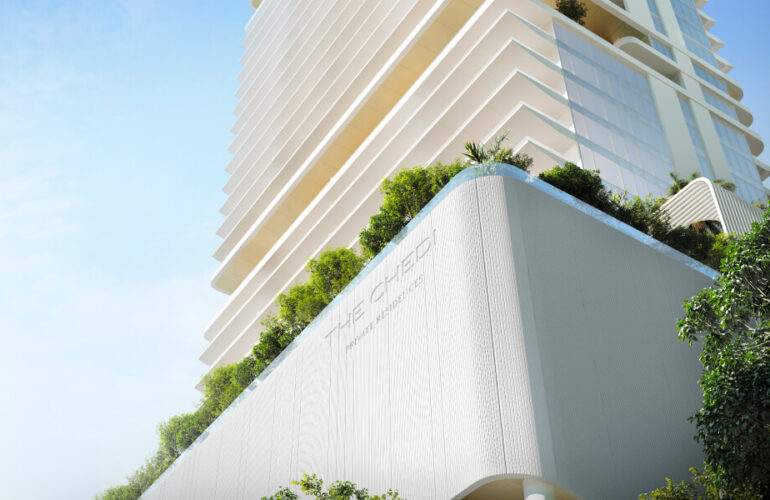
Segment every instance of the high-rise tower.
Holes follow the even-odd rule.
[[[306,473],[317,473],[327,481],[350,480],[377,492],[395,486],[408,498],[528,499],[629,498],[660,485],[664,477],[680,478],[703,458],[687,419],[699,405],[697,350],[676,341],[672,331],[683,300],[714,282],[716,272],[523,171],[499,163],[461,171],[257,377],[172,465],[143,498],[258,499]],[[379,182],[403,166],[454,161],[466,140],[487,141],[506,132],[510,147],[533,158],[533,174],[568,161],[599,172],[609,189],[662,196],[674,175],[701,177],[663,205],[675,222],[742,232],[757,216],[749,202],[766,200],[767,167],[756,158],[764,146],[755,133],[738,84],[728,76],[730,64],[715,54],[723,43],[707,32],[714,23],[693,0],[588,0],[584,25],[569,19],[542,0],[252,0],[257,12],[248,24],[225,205],[214,286],[231,296],[204,334],[211,343],[200,358],[212,368],[241,360],[257,341],[277,295],[305,277],[304,264],[327,247],[356,246],[358,234],[380,206]],[[716,178],[735,183],[736,194],[717,186]]]
[[[258,339],[261,320],[268,314],[276,295],[303,277],[305,261],[327,247],[355,245],[357,234],[379,205],[378,183],[400,167],[458,158],[465,140],[485,141],[508,130],[509,145],[534,157],[534,173],[568,161],[599,171],[608,187],[645,196],[663,194],[673,172],[686,178],[692,174],[734,182],[739,196],[751,202],[767,199],[762,182],[770,173],[757,157],[764,145],[751,129],[752,113],[741,103],[742,87],[727,75],[733,66],[717,54],[724,43],[708,32],[716,22],[702,11],[704,0],[587,0],[588,14],[583,27],[555,11],[552,1],[524,0],[264,0],[247,26],[231,161],[226,170],[232,175],[224,188],[229,197],[220,210],[226,216],[218,232],[223,241],[214,256],[221,262],[212,285],[231,296],[204,334],[210,343],[200,359],[212,368],[240,360]]]

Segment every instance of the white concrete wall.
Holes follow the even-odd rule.
[[[701,461],[687,418],[699,406],[697,350],[675,341],[674,326],[682,301],[710,283],[713,274],[691,260],[513,168],[486,176],[470,169],[456,178],[409,228],[403,239],[387,248],[180,459],[143,498],[251,499],[266,495],[306,473],[317,473],[328,481],[348,479],[379,493],[392,486],[408,499],[444,499],[467,493],[489,476],[542,477],[585,499],[629,498],[659,485],[664,477],[685,477],[687,468]]]

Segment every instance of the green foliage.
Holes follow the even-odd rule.
[[[106,490],[100,495],[95,498],[98,500],[136,500],[141,496],[141,492],[133,485],[122,485],[113,487]]]
[[[766,210],[761,224],[755,223],[750,231],[728,248],[717,283],[685,302],[685,317],[678,322],[680,339],[689,342],[702,339],[703,349],[700,357],[704,370],[699,382],[703,393],[703,406],[692,418],[696,425],[696,438],[703,446],[706,464],[722,488],[728,490],[754,491],[770,498],[770,210]]]
[[[719,247],[715,247],[716,236],[710,233],[703,232],[703,233],[689,227],[676,227],[660,237],[660,241],[701,262],[708,265],[715,262],[713,268],[718,268],[718,264],[722,256],[719,252]]]
[[[704,472],[694,473],[692,483],[671,483],[639,498],[659,500],[698,499],[714,500],[721,499],[754,500],[770,497],[770,210],[766,210],[762,223],[755,223],[749,233],[740,237],[725,235],[717,236],[717,243],[727,248],[717,283],[685,302],[685,316],[678,323],[679,339],[687,342],[702,341],[701,361],[703,368],[699,383],[703,393],[702,407],[691,419],[696,425],[696,440],[702,444],[704,453]]]
[[[158,430],[160,438],[159,450],[163,455],[168,457],[172,460],[176,459],[205,429],[209,422],[204,417],[201,411],[173,416],[167,421],[158,426]]]
[[[107,489],[100,495],[95,496],[97,500],[137,500],[168,467],[172,461],[160,451],[152,457],[146,460],[145,464],[127,479],[127,484],[114,487]]]
[[[299,334],[323,309],[329,303],[324,300],[322,293],[314,286],[310,283],[301,283],[293,286],[288,290],[277,297],[276,302],[279,307],[279,312],[274,320],[289,332],[292,338]],[[273,319],[267,321],[272,323]]]
[[[507,133],[495,138],[491,147],[487,147],[482,144],[470,141],[464,142],[464,147],[466,151],[465,155],[471,165],[478,165],[490,162],[502,163],[511,165],[528,172],[533,162],[532,158],[525,154],[513,154],[512,149],[501,146],[507,137]]]
[[[693,484],[685,481],[677,482],[672,482],[669,478],[665,478],[666,486],[638,496],[638,500],[695,500],[699,498],[698,492]]]
[[[309,283],[321,296],[325,303],[329,303],[358,275],[365,265],[365,260],[351,250],[344,248],[338,248],[323,252],[316,260],[311,259],[307,264],[307,268],[310,275]]]
[[[235,375],[237,370],[235,364],[219,366],[210,373],[203,379],[204,391],[204,395],[199,410],[208,416],[210,416],[212,421],[224,411],[237,397],[245,387],[239,384]]]
[[[639,500],[719,500],[723,499],[738,500],[760,500],[758,493],[751,491],[743,491],[738,489],[726,490],[717,483],[714,474],[707,470],[700,472],[691,467],[690,472],[692,477],[690,481],[673,482],[666,477],[666,486],[638,496]]]
[[[369,225],[359,234],[359,242],[366,257],[372,258],[378,254],[421,210],[457,173],[467,168],[467,164],[459,161],[447,165],[439,164],[429,167],[417,167],[401,169],[392,179],[383,179],[380,189],[384,196],[383,202],[378,213],[371,217]]]
[[[606,213],[695,259],[713,267],[717,267],[722,257],[728,237],[722,237],[717,246],[717,237],[709,233],[701,233],[691,228],[671,227],[668,216],[661,210],[664,199],[628,197],[627,193],[619,194],[611,194],[604,187],[598,172],[583,169],[571,162],[561,166],[557,166],[540,174],[539,178]]]
[[[379,212],[371,217],[369,224],[359,235],[359,242],[366,257],[370,259],[375,257],[427,204],[455,175],[469,166],[490,162],[506,163],[528,172],[534,160],[525,154],[513,154],[512,150],[503,146],[506,135],[496,137],[490,147],[471,141],[465,143],[466,161],[459,160],[447,165],[439,163],[429,167],[420,166],[401,170],[391,179],[384,179],[380,187],[384,197]]]
[[[248,356],[241,361],[235,364],[231,373],[231,382],[242,390],[249,386],[251,383],[261,371],[255,358]]]
[[[737,186],[733,183],[722,179],[714,179],[712,182],[717,185],[729,191],[734,192],[737,190]]]
[[[259,341],[253,348],[251,354],[238,363],[217,368],[203,379],[204,393],[199,409],[192,413],[176,415],[159,426],[160,442],[158,452],[128,480],[128,484],[106,490],[101,498],[110,499],[137,498],[242,392],[323,310],[358,274],[367,262],[381,251],[427,204],[455,175],[472,164],[491,162],[507,163],[528,172],[533,160],[502,146],[505,136],[500,136],[488,147],[472,142],[465,143],[467,160],[444,165],[403,169],[391,180],[385,178],[380,187],[384,197],[380,211],[372,217],[359,239],[364,255],[360,256],[349,249],[341,248],[327,250],[307,263],[308,281],[294,285],[276,298],[277,312],[265,320]],[[660,209],[661,200],[629,198],[625,195],[612,195],[606,190],[596,172],[584,170],[573,164],[569,163],[539,174],[541,179],[652,236],[702,261],[713,264],[719,262],[731,241],[730,236],[703,234],[688,228],[670,228],[667,219]],[[379,500],[397,500],[396,491],[375,497],[347,482],[335,482],[327,492],[321,492],[322,481],[314,476],[306,477],[299,484],[305,493],[318,491],[318,498],[349,498]],[[270,498],[290,500],[298,497],[288,489],[283,488]]]
[[[692,174],[690,179],[681,178],[675,172],[670,172],[669,175],[673,182],[668,186],[667,191],[668,196],[672,196],[676,194],[689,184],[690,181],[697,178],[697,174]]]
[[[325,491],[323,487],[324,482],[314,474],[308,476],[306,473],[301,480],[292,482],[292,484],[300,487],[305,496],[319,500],[405,500],[399,496],[397,491],[389,490],[385,494],[374,496],[370,496],[367,489],[359,489],[356,484],[346,481],[338,481],[334,483]],[[278,491],[270,497],[262,497],[262,500],[296,500],[300,497],[288,488],[280,487]]]
[[[556,166],[539,174],[540,179],[598,209],[608,213],[612,211],[611,195],[604,187],[603,183],[597,172],[584,169],[572,163],[567,163],[562,166]]]
[[[735,234],[727,233],[720,233],[715,235],[715,239],[712,247],[708,252],[706,264],[715,269],[720,269],[722,260],[725,256],[728,247],[737,242],[738,238]]]
[[[612,193],[611,197],[611,201],[609,210],[612,215],[638,230],[643,232],[659,240],[665,239],[672,230],[667,216],[661,209],[664,199],[654,199],[650,196],[644,199],[637,196],[629,198],[628,193],[624,192],[621,194]]]
[[[257,344],[252,348],[252,355],[257,365],[263,369],[279,355],[287,345],[309,325],[312,321],[358,274],[367,262],[364,258],[347,248],[339,248],[323,251],[317,259],[310,259],[306,268],[309,273],[308,282],[292,286],[288,291],[279,295],[276,301],[278,308],[276,315],[268,317],[263,323],[264,329]]]
[[[587,8],[585,3],[580,0],[556,0],[556,9],[569,18],[581,25],[585,24],[585,18],[587,14]]]

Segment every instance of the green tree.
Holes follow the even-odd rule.
[[[323,293],[310,283],[301,283],[291,287],[285,292],[278,295],[276,302],[279,308],[276,318],[291,335],[292,339],[308,326],[317,315],[325,308],[328,303],[324,298]]]
[[[235,364],[221,366],[216,368],[204,378],[203,382],[204,386],[204,395],[200,409],[211,417],[209,423],[218,416],[234,401],[244,388],[239,385],[234,378]]]
[[[405,500],[399,496],[397,491],[389,490],[382,495],[370,496],[367,489],[358,488],[356,484],[346,481],[338,481],[334,483],[325,491],[323,487],[324,482],[314,474],[308,476],[306,473],[301,480],[292,482],[293,485],[299,486],[304,495],[308,496],[317,500]],[[289,488],[279,487],[279,490],[271,496],[267,497],[262,497],[262,500],[296,500],[300,497]]]
[[[718,281],[685,303],[685,317],[678,322],[679,338],[689,343],[701,339],[703,346],[700,358],[703,365],[703,372],[699,382],[703,393],[703,406],[692,418],[696,425],[696,438],[703,446],[706,466],[724,490],[754,491],[770,499],[770,210],[766,210],[762,223],[754,223],[752,230],[727,249]]]
[[[439,164],[429,167],[420,167],[406,168],[399,171],[392,179],[383,179],[380,189],[384,196],[382,204],[378,213],[371,217],[369,225],[359,234],[359,242],[366,257],[373,258],[401,231],[454,176],[468,166],[465,162],[457,161],[447,165]]]
[[[742,236],[724,236],[721,244],[729,245],[721,264],[721,273],[716,283],[685,302],[685,315],[678,323],[679,339],[689,343],[702,341],[701,361],[703,368],[699,383],[703,393],[702,407],[691,419],[696,425],[696,440],[701,443],[704,453],[704,468],[700,473],[691,468],[693,475],[691,482],[674,483],[666,478],[667,486],[639,496],[641,500],[720,499],[753,500],[770,497],[770,210],[766,210],[761,223],[755,223],[750,232]]]
[[[173,461],[188,447],[193,443],[209,424],[208,419],[203,418],[202,412],[187,413],[174,416],[158,426],[158,431],[160,439],[159,448],[160,452]]]
[[[251,384],[251,383],[261,371],[256,359],[251,356],[247,356],[240,362],[236,363],[231,374],[232,382],[243,390]]]
[[[586,4],[580,0],[556,0],[556,9],[561,13],[581,25],[585,25],[585,18],[588,12]]]
[[[273,316],[263,322],[264,329],[261,333],[260,340],[252,347],[252,353],[254,357],[263,369],[279,355],[288,344],[292,341],[294,337],[290,331]]]
[[[307,282],[294,285],[277,297],[278,310],[276,314],[267,318],[263,323],[264,328],[259,341],[252,349],[252,355],[255,362],[255,371],[260,372],[276,358],[288,344],[292,342],[355,277],[365,265],[367,261],[352,250],[345,248],[337,248],[324,250],[316,259],[309,259],[306,268],[310,276]]]
[[[317,259],[311,259],[306,266],[310,276],[308,283],[317,290],[326,304],[330,303],[362,270],[366,262],[363,258],[348,248],[336,248],[321,253]]]

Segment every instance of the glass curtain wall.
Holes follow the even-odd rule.
[[[712,51],[703,25],[693,0],[671,0],[672,5],[686,45],[689,50],[702,59],[714,66],[717,66],[716,59]]]
[[[672,161],[646,77],[567,29],[557,25],[555,31],[582,160],[584,168],[599,170],[602,178],[609,188],[618,191],[625,190],[643,197],[651,193],[656,197],[664,195],[670,180],[669,174],[672,170]]]
[[[718,118],[712,117],[715,128],[719,137],[722,148],[729,167],[733,182],[736,184],[738,195],[751,202],[763,202],[767,199],[754,159],[744,135]]]
[[[647,2],[653,21],[655,27],[657,31],[664,35],[667,34],[657,5],[656,0],[647,0]]]
[[[737,120],[738,118],[737,113],[733,105],[709,90],[702,87],[703,94],[706,101],[713,106],[722,111],[729,116]]]
[[[715,76],[708,71],[697,64],[693,63],[694,70],[697,75],[717,88],[727,93],[727,87],[725,83],[720,79]]]

